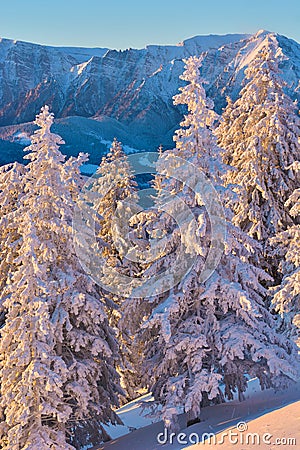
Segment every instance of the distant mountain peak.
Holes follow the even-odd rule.
[[[267,36],[265,35],[272,34],[276,34],[276,33],[263,29],[261,29],[257,31],[254,35],[254,37]]]

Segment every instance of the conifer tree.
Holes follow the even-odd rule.
[[[17,226],[12,219],[12,214],[18,207],[20,199],[23,193],[23,176],[26,170],[22,164],[16,163],[1,166],[0,171],[0,246],[1,250],[0,257],[0,323],[3,324],[5,313],[3,306],[3,300],[5,297],[5,288],[7,284],[8,277],[12,274],[16,267],[14,261],[19,244],[19,235],[17,231]]]
[[[131,400],[136,398],[140,383],[139,368],[140,364],[137,360],[138,354],[134,348],[133,336],[128,331],[127,327],[120,327],[124,310],[124,297],[114,292],[109,292],[110,286],[116,287],[117,282],[116,278],[110,275],[110,267],[127,276],[134,276],[139,270],[138,264],[131,260],[127,254],[130,249],[130,240],[129,236],[130,228],[129,222],[139,209],[138,203],[137,184],[134,178],[134,174],[120,142],[115,138],[108,153],[102,160],[92,184],[92,191],[96,194],[93,198],[95,208],[99,216],[97,223],[97,237],[99,241],[99,246],[106,268],[106,273],[104,291],[107,287],[106,298],[110,300],[108,304],[108,312],[110,319],[110,324],[116,329],[121,352],[121,359],[118,369],[121,376],[121,382],[126,400]]]
[[[296,189],[286,203],[286,207],[290,208],[290,214],[295,220],[294,224],[271,239],[271,254],[280,260],[279,269],[283,276],[281,284],[271,289],[274,294],[272,301],[272,305],[275,309],[283,318],[283,327],[288,336],[297,341],[300,346],[300,226],[299,222],[300,212],[300,189]]]
[[[126,250],[123,246],[127,242],[120,240],[126,231],[117,229],[123,226],[128,222],[126,219],[131,217],[138,209],[137,204],[138,200],[137,191],[137,184],[134,179],[133,171],[123,150],[121,143],[115,138],[107,155],[103,158],[99,167],[96,173],[96,182],[93,183],[93,191],[99,192],[99,199],[95,199],[95,207],[99,215],[101,216],[98,237],[104,241],[106,245],[103,250],[103,255],[110,259],[116,258],[120,261],[126,254]],[[126,214],[123,220],[118,221],[118,213],[121,218]],[[113,259],[110,264],[117,265],[117,261]],[[122,204],[126,205],[127,211],[122,210]]]
[[[1,331],[1,405],[3,414],[1,446],[5,449],[59,449],[74,448],[68,442],[78,448],[83,445],[99,442],[102,423],[117,420],[111,406],[117,405],[118,377],[114,367],[117,351],[117,344],[104,310],[104,299],[99,297],[94,282],[84,273],[75,254],[72,233],[72,219],[74,207],[74,198],[79,195],[79,185],[76,192],[76,183],[79,179],[79,165],[87,158],[81,155],[77,161],[73,159],[66,162],[58,147],[64,142],[49,130],[54,120],[47,107],[43,107],[35,122],[39,128],[31,137],[31,144],[26,150],[31,152],[24,157],[30,160],[24,182],[24,193],[20,200],[20,204],[13,214],[21,242],[16,260],[17,269],[11,278],[4,305],[7,310],[7,319]]]
[[[227,229],[227,240],[220,263],[209,278],[203,277],[203,268],[211,246],[223,246],[223,242],[211,242],[212,215],[208,216],[205,210],[205,194],[195,190],[198,182],[197,174],[184,160],[193,163],[214,185],[217,192],[225,197],[225,192],[220,179],[226,168],[220,162],[220,152],[212,132],[215,115],[210,109],[213,105],[206,98],[198,70],[202,61],[192,56],[187,60],[183,79],[189,83],[173,101],[187,105],[188,113],[175,135],[176,148],[161,155],[158,164],[160,174],[157,179],[158,195],[157,206],[168,202],[168,214],[153,214],[153,220],[144,219],[145,235],[156,236],[159,231],[164,237],[156,259],[145,272],[150,279],[164,270],[171,275],[171,269],[175,264],[179,246],[184,245],[186,255],[193,254],[196,259],[191,270],[168,290],[153,290],[153,296],[141,301],[143,312],[149,311],[147,320],[141,319],[139,338],[144,346],[146,375],[148,384],[156,400],[162,404],[162,416],[168,428],[176,428],[176,416],[185,410],[191,419],[199,415],[201,406],[213,401],[221,401],[224,395],[230,399],[237,390],[241,399],[247,386],[247,376],[257,376],[262,388],[282,385],[290,379],[296,378],[297,369],[293,366],[296,353],[293,344],[276,332],[276,321],[265,307],[264,302],[267,292],[262,283],[270,277],[250,261],[259,244],[249,236],[231,223],[232,213],[227,209],[224,219]],[[184,200],[193,214],[195,221],[183,218],[179,228],[171,217],[178,217],[178,196]],[[185,260],[181,258],[178,265],[185,265]],[[224,393],[220,389],[221,384],[225,385]],[[218,200],[211,198],[212,204]]]
[[[45,261],[41,261],[37,255],[38,245],[42,244],[37,237],[30,213],[23,215],[26,226],[22,231],[22,243],[17,261],[18,268],[13,275],[6,290],[8,294],[5,304],[7,315],[4,326],[1,331],[0,349],[1,359],[1,405],[4,417],[1,427],[1,449],[51,449],[74,448],[66,444],[65,425],[71,414],[71,407],[63,400],[64,396],[62,388],[67,379],[68,370],[61,357],[57,356],[55,350],[55,328],[51,321],[47,301],[50,296],[56,297],[52,286],[45,284]]]
[[[223,115],[223,119],[217,131],[220,146],[224,149],[223,160],[232,166],[233,170],[228,171],[225,183],[235,185],[234,190],[238,195],[238,201],[234,202],[233,206],[235,213],[234,222],[251,236],[264,244],[266,240],[293,223],[285,203],[294,190],[299,186],[299,175],[294,169],[293,163],[299,159],[300,151],[299,135],[300,131],[300,120],[294,103],[284,92],[285,85],[280,76],[276,54],[276,36],[270,35],[254,60],[249,65],[245,71],[246,79],[246,84],[241,91],[240,96],[236,102],[229,100]]]

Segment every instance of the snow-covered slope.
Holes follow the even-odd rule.
[[[207,92],[214,99],[217,111],[220,113],[226,102],[226,96],[237,97],[243,80],[245,67],[254,57],[264,41],[270,33],[262,30],[254,35],[197,36],[182,42],[176,46],[166,46],[150,45],[143,49],[131,49],[120,51],[97,48],[93,49],[49,47],[4,39],[0,40],[0,126],[19,124],[32,121],[42,105],[48,103],[58,119],[73,116],[93,118],[107,117],[124,130],[123,135],[116,135],[127,144],[136,148],[153,150],[161,143],[165,146],[171,146],[173,132],[181,119],[183,110],[172,103],[172,96],[176,94],[181,83],[179,77],[183,69],[182,59],[191,55],[204,53],[203,74],[208,81]],[[293,98],[300,99],[300,45],[294,41],[283,36],[276,35],[278,49],[277,53],[287,86],[287,90]],[[12,142],[7,136],[7,130],[0,129],[0,139]],[[108,130],[113,125],[107,121]]]
[[[216,442],[222,442],[219,447],[223,450],[232,450],[237,448],[237,445],[244,445],[241,443],[246,443],[245,449],[254,450],[271,450],[281,446],[285,448],[298,448],[300,440],[300,429],[299,425],[300,419],[300,400],[268,413],[256,419],[252,420],[245,424],[241,421],[238,427],[234,427],[227,429],[216,435]],[[192,450],[199,450],[203,449],[203,444],[196,444],[185,448]],[[244,431],[239,432],[240,427],[245,428]],[[231,431],[231,439],[229,436]]]
[[[205,433],[212,433],[216,435],[216,442],[220,442],[221,434],[235,429],[238,423],[242,434],[258,432],[262,438],[265,433],[273,434],[269,443],[273,444],[277,438],[297,437],[299,447],[299,426],[295,427],[299,420],[300,392],[300,384],[293,385],[290,389],[276,392],[272,389],[260,390],[257,379],[252,379],[249,383],[245,401],[240,402],[236,399],[227,403],[203,408],[201,416],[201,422],[187,427],[183,426],[179,433],[184,433],[186,437],[180,436],[178,441],[179,432],[173,439],[170,433],[166,433],[162,422],[151,423],[151,419],[145,418],[145,412],[139,404],[146,400],[151,405],[151,397],[145,396],[120,408],[119,413],[125,426],[111,426],[106,429],[113,439],[105,444],[97,446],[94,450],[160,450],[179,450],[185,448],[192,450],[197,450],[205,446],[210,448],[210,444],[190,445],[196,442],[197,435],[200,441],[205,438]],[[212,445],[212,447],[229,449],[230,448],[245,448],[241,445],[230,446],[228,440],[224,439],[224,445]],[[265,448],[262,444],[257,449],[266,448],[273,449],[272,444]],[[255,446],[248,445],[245,449],[256,450]],[[295,445],[287,448],[299,448]],[[188,442],[180,444],[180,440]],[[162,432],[158,440],[157,435]],[[242,423],[245,431],[242,431]]]

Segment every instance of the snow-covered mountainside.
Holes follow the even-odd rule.
[[[65,143],[61,148],[62,152],[69,156],[75,156],[82,151],[89,153],[89,163],[98,165],[101,161],[101,157],[106,153],[116,135],[120,141],[125,142],[124,148],[127,154],[138,150],[134,149],[134,136],[131,135],[127,126],[122,124],[114,119],[104,116],[95,120],[90,118],[74,116],[57,119],[53,126],[53,131],[63,137]],[[30,144],[30,136],[36,128],[33,122],[8,126],[0,128],[0,161],[0,165],[4,164],[9,161],[15,160],[21,163],[24,155],[23,148]]]
[[[136,148],[153,150],[161,143],[165,146],[170,146],[172,142],[172,135],[182,117],[183,109],[173,106],[172,99],[183,82],[178,78],[183,69],[182,59],[191,55],[205,54],[202,70],[204,77],[208,80],[207,94],[214,99],[216,111],[221,112],[226,103],[226,95],[235,99],[240,91],[244,75],[244,70],[257,53],[269,32],[261,31],[253,35],[198,36],[184,41],[176,46],[164,46],[150,45],[141,50],[131,49],[121,51],[104,49],[68,48],[50,47],[4,39],[0,40],[0,140],[1,162],[11,161],[22,144],[16,137],[16,132],[25,137],[28,125],[21,125],[32,121],[42,105],[48,104],[58,119],[65,119],[67,133],[60,132],[66,141],[66,154],[74,141],[69,136],[75,130],[77,136],[75,146],[94,154],[94,148],[85,148],[86,121],[80,118],[96,119],[101,126],[95,125],[97,140],[111,140],[112,129],[117,137],[128,145]],[[278,49],[277,54],[289,94],[295,99],[300,99],[300,44],[283,36],[276,35]],[[21,124],[10,132],[6,126]],[[76,120],[68,120],[69,116],[79,116]]]

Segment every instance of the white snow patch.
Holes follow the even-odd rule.
[[[158,422],[158,420],[147,416],[151,414],[151,407],[154,400],[152,394],[145,394],[137,399],[123,406],[116,411],[118,415],[124,424],[125,425],[104,425],[104,427],[110,436],[114,439],[127,434],[136,429],[144,427],[153,423]],[[147,403],[149,403],[149,407],[147,407]]]
[[[13,135],[13,142],[16,142],[22,145],[24,145],[26,146],[31,144],[31,141],[29,135],[25,132],[18,132]]]
[[[159,68],[152,73],[149,78],[153,77],[154,76],[158,73],[162,71],[163,69],[162,63]]]
[[[83,63],[77,65],[77,74],[80,75],[90,63],[92,59],[91,57],[89,60]]]

